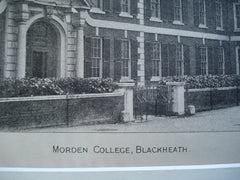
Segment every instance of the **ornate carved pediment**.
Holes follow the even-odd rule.
[[[91,0],[54,0],[56,1],[50,0],[33,0],[34,3],[47,5],[58,6],[65,7],[69,6],[84,7],[89,7]]]
[[[47,17],[51,17],[54,13],[54,7],[50,6],[46,6],[45,10],[46,8],[46,15]]]
[[[60,19],[64,20],[65,15],[64,12],[63,8],[58,7],[56,6],[57,7],[53,6],[45,6],[45,14],[47,18],[52,18],[52,15],[58,16]]]

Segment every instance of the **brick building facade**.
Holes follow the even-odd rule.
[[[135,81],[139,86],[158,81],[161,77],[189,75],[230,74],[240,74],[240,0],[234,0],[58,0],[54,2],[49,0],[2,0],[0,6],[0,77],[10,77],[14,78],[29,77],[97,77],[105,78],[109,77],[119,81]]]

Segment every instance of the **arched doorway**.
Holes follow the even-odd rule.
[[[53,77],[57,77],[57,71],[59,64],[59,57],[60,35],[59,33],[53,25],[47,22],[43,21],[37,21],[39,22],[34,23],[29,29],[27,33],[27,47],[26,70],[26,77],[36,77],[40,78]]]

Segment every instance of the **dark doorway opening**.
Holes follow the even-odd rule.
[[[52,24],[49,23],[44,21],[40,21],[35,23],[29,28],[29,29],[27,33],[27,48],[26,71],[26,77],[36,77],[41,78],[52,77],[56,77],[57,75],[59,60],[58,61],[59,55],[59,44],[60,46],[59,39],[60,35],[59,34]]]

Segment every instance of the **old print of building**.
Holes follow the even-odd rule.
[[[157,0],[94,0],[90,1],[84,0],[59,0],[55,1],[47,0],[2,0],[0,10],[0,77],[12,78],[33,77],[97,77],[104,78],[108,77],[122,81],[134,81],[140,86],[156,81],[163,77],[168,76],[222,74],[239,74],[240,68],[240,1],[236,0]]]

